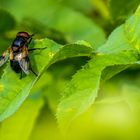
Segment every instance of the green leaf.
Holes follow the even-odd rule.
[[[109,7],[110,13],[112,17],[113,20],[124,20],[129,16],[133,14],[133,13],[136,9],[140,3],[140,1],[138,0],[132,0],[128,2],[128,0],[117,0],[119,1],[113,0],[109,0]]]
[[[0,25],[0,32],[3,33],[14,28],[16,23],[14,17],[8,12],[4,10],[0,9],[0,22],[1,20]]]
[[[89,59],[88,57],[73,57],[75,58],[70,58],[56,63],[50,66],[48,70],[49,76],[49,82],[49,84],[47,79],[47,83],[47,88],[45,85],[43,89],[44,89],[43,92],[46,98],[46,102],[49,106],[50,109],[56,114],[57,106],[60,100],[61,94],[67,84],[68,81],[71,80],[72,75],[74,75],[82,66],[86,64]]]
[[[50,63],[53,64],[57,60],[61,61],[59,60],[63,60],[67,58],[78,57],[83,56],[84,53],[84,56],[90,57],[91,53],[93,50],[90,45],[89,45],[86,43],[82,41],[77,42],[79,43],[65,45],[65,47],[61,48],[60,52],[56,54],[53,58]],[[77,46],[78,44],[78,48]]]
[[[83,0],[76,0],[78,1],[73,0],[69,0],[65,1],[67,0],[62,0],[61,3],[67,6],[76,10],[78,10],[88,14],[89,13],[91,12],[93,8],[92,9],[91,0],[85,0],[87,1]]]
[[[58,108],[57,116],[60,126],[61,124],[62,129],[67,128],[71,121],[74,119],[89,108],[93,103],[94,102],[98,92],[100,83],[100,79],[102,71],[105,67],[110,66],[123,64],[124,65],[131,64],[135,63],[138,59],[138,55],[130,52],[125,52],[125,53],[105,55],[97,56],[86,65],[82,70],[78,71],[78,73],[73,76],[73,78],[67,87],[64,91],[64,97],[62,98]],[[82,80],[82,84],[81,82]]]
[[[11,117],[7,119],[0,124],[0,139],[3,140],[10,140],[8,139],[15,140],[28,140],[28,139],[36,121],[36,117],[37,118],[39,114],[43,104],[43,100],[42,99],[36,100],[31,100],[27,99],[29,100],[25,101],[18,111]]]
[[[61,134],[57,126],[57,123],[55,118],[50,111],[46,109],[47,107],[46,105],[42,110],[42,111],[39,117],[38,116],[38,121],[37,121],[35,126],[33,130],[29,139],[30,140],[47,140],[45,139],[50,140],[64,140],[64,139]]]
[[[14,0],[12,2],[10,1],[9,0],[7,5],[6,3],[3,7],[14,15],[18,21],[22,21],[20,20],[27,17],[34,19],[51,28],[59,31],[63,33],[69,42],[74,42],[78,40],[86,40],[96,48],[105,42],[105,35],[102,29],[91,20],[88,18],[87,18],[80,13],[73,10],[65,6],[63,6],[59,0],[53,1],[55,0],[45,0],[37,1],[31,0],[29,4],[29,1],[27,0],[22,1]],[[27,8],[26,10],[20,10],[24,7],[29,7],[27,6],[31,5],[31,8]],[[40,3],[38,6],[38,2]]]
[[[93,6],[95,10],[97,10],[102,17],[107,20],[108,19],[110,18],[110,14],[107,6],[106,1],[102,0],[98,1],[100,0],[91,0]]]
[[[66,130],[70,124],[75,118],[87,110],[94,102],[97,96],[98,90],[99,90],[100,82],[101,75],[103,70],[108,67],[111,66],[123,65],[123,66],[135,64],[139,59],[139,51],[140,47],[139,43],[140,39],[139,40],[140,32],[140,8],[138,8],[138,9],[134,15],[123,25],[116,29],[110,36],[107,42],[97,50],[97,54],[94,56],[93,54],[93,59],[90,60],[88,64],[87,64],[79,71],[75,74],[64,91],[63,93],[64,97],[61,100],[58,108],[57,115],[58,121],[62,130]],[[120,69],[117,70],[120,72]]]
[[[21,80],[19,79],[19,75],[12,71],[8,63],[6,68],[4,69],[4,73],[1,78],[0,81],[0,121],[4,120],[6,118],[15,112],[19,107],[22,103],[27,97],[31,89],[39,78],[45,69],[46,68],[47,68],[53,63],[60,60],[65,59],[68,57],[72,57],[72,53],[75,58],[76,54],[78,55],[76,56],[84,56],[88,53],[90,54],[92,50],[89,46],[84,46],[79,44],[75,45],[69,45],[70,52],[68,53],[67,54],[68,48],[68,46],[61,46],[50,40],[46,39],[42,39],[40,40],[36,40],[34,44],[34,48],[40,48],[47,47],[47,49],[43,49],[43,50],[30,55],[32,64],[35,71],[38,71],[38,76],[36,77],[32,74],[28,75],[30,76],[26,76]],[[82,49],[84,49],[83,53],[82,50]],[[61,55],[58,54],[60,53]]]

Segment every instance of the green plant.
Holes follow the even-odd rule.
[[[16,140],[21,139],[25,140],[66,139],[81,139],[85,140],[96,139],[118,139],[139,139],[139,111],[139,101],[140,97],[139,93],[140,75],[139,77],[140,51],[140,9],[138,0],[133,0],[129,2],[125,0],[111,0],[107,1],[103,0],[93,0],[89,1],[79,0],[76,2],[68,0],[68,1],[41,0],[39,7],[38,1],[28,0],[20,1],[16,0],[10,1],[6,1],[0,0],[1,5],[0,16],[1,20],[0,27],[1,32],[0,45],[3,46],[0,50],[2,53],[14,38],[16,33],[20,30],[25,30],[32,33],[36,33],[35,39],[31,43],[30,48],[40,48],[47,47],[47,49],[30,53],[30,57],[33,67],[38,74],[37,78],[32,74],[26,76],[20,81],[19,75],[13,72],[9,66],[9,62],[0,69],[1,76],[0,81],[0,140]],[[86,5],[90,6],[87,9]],[[111,131],[106,131],[111,129]]]

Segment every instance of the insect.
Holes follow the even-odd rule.
[[[20,79],[22,79],[22,76],[23,72],[28,75],[31,70],[37,77],[37,75],[33,70],[31,66],[30,59],[29,61],[29,56],[28,56],[30,51],[45,49],[47,47],[43,48],[38,48],[28,49],[28,45],[29,45],[32,39],[32,36],[34,35],[30,35],[26,32],[18,32],[15,39],[14,40],[11,45],[11,47],[10,47],[5,51],[4,52],[0,57],[0,66],[2,66],[9,58],[10,60],[10,65],[13,70],[17,73],[20,73]]]

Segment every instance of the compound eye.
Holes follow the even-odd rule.
[[[19,32],[18,31],[17,36],[28,38],[30,38],[30,35],[26,32]]]
[[[19,46],[22,47],[24,46],[25,42],[22,41],[22,43],[21,41]]]

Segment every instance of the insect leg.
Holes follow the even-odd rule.
[[[29,45],[32,40],[32,38],[30,38],[28,42]]]
[[[22,79],[22,71],[21,69],[20,75],[20,79]]]
[[[35,35],[34,34],[30,35],[30,37],[27,42],[27,45],[31,43],[32,39],[32,35],[33,36]]]
[[[36,74],[36,71],[35,73],[31,66],[30,64],[30,69],[32,73],[36,76],[38,76],[38,74]]]
[[[38,48],[28,49],[29,53],[31,51],[38,50],[42,50],[48,48],[46,47],[42,48]]]

